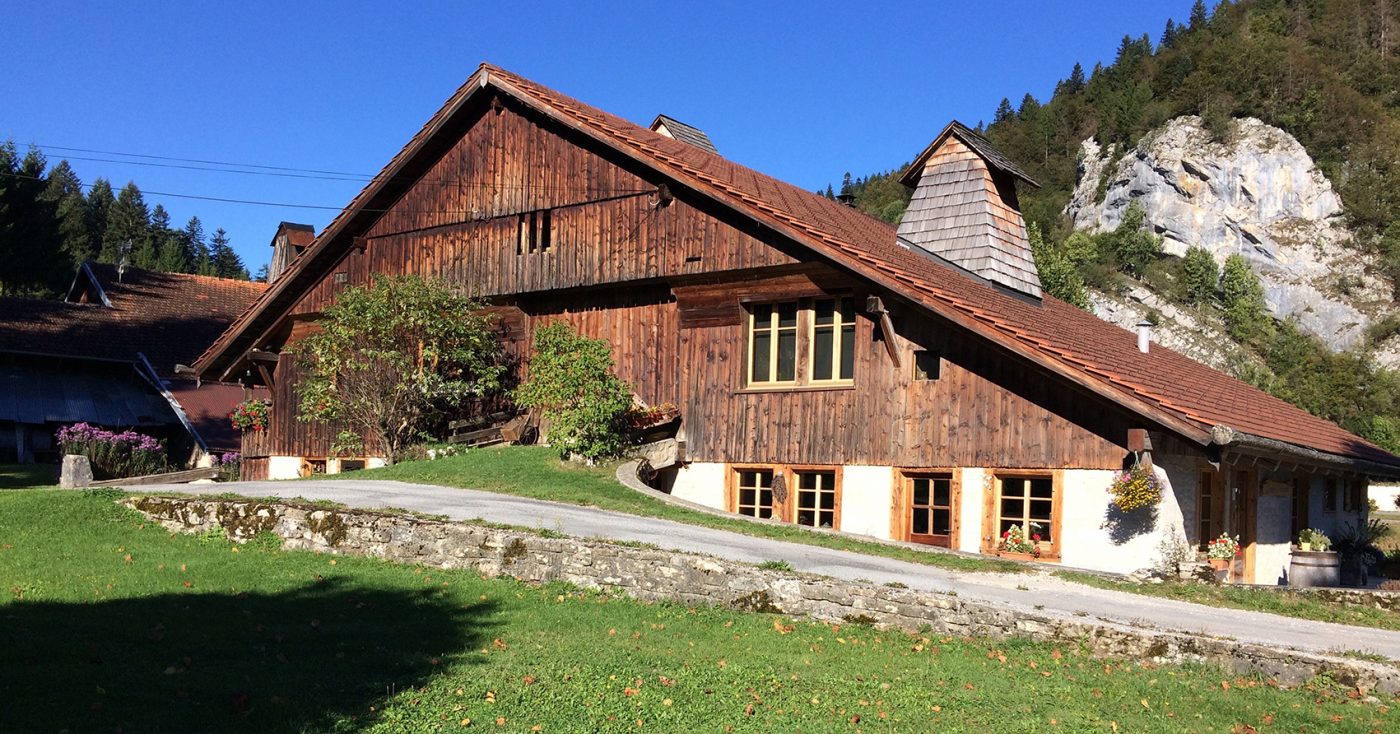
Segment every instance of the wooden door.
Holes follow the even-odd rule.
[[[901,489],[903,495],[901,524],[904,530],[903,539],[913,542],[944,547],[955,547],[958,527],[958,498],[957,486],[951,474],[943,473],[905,474]]]
[[[1232,568],[1232,575],[1235,580],[1247,583],[1254,583],[1254,561],[1256,537],[1258,494],[1254,472],[1249,470],[1236,470],[1231,473],[1232,480],[1231,485],[1232,502],[1231,509],[1231,534],[1237,535],[1242,552],[1242,556]]]

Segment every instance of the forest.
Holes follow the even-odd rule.
[[[84,184],[66,160],[50,167],[43,152],[33,147],[21,156],[13,142],[0,143],[0,263],[0,296],[58,297],[69,287],[77,264],[87,261],[117,263],[124,257],[135,267],[168,272],[187,273],[248,280],[249,272],[232,248],[227,233],[221,227],[207,237],[199,217],[191,217],[181,229],[173,228],[169,213],[159,204],[149,207],[136,183],[130,181],[117,192],[106,178],[98,178],[91,184]]]
[[[1218,319],[1249,356],[1234,366],[1235,375],[1389,448],[1400,451],[1400,374],[1376,366],[1363,349],[1337,355],[1290,322],[1277,322],[1266,316],[1257,279],[1243,262],[1205,263],[1197,252],[1180,259],[1160,254],[1160,242],[1131,217],[1118,230],[1091,235],[1073,232],[1063,212],[1075,185],[1079,145],[1087,138],[1130,148],[1144,135],[1176,116],[1198,114],[1215,137],[1228,140],[1234,118],[1253,117],[1286,130],[1301,142],[1338,191],[1346,210],[1354,246],[1374,257],[1378,274],[1393,284],[1400,283],[1400,2],[1389,0],[1225,0],[1212,8],[1197,0],[1185,20],[1165,19],[1160,37],[1124,35],[1112,63],[1086,70],[1076,62],[1044,103],[1028,92],[1015,104],[1009,96],[976,128],[1043,185],[1018,191],[1046,291],[1086,308],[1089,290],[1119,291],[1136,282]],[[847,172],[839,189],[828,185],[823,195],[851,194],[857,207],[886,221],[898,222],[911,193],[897,181],[906,164],[857,178]],[[1400,318],[1392,316],[1372,327],[1369,347],[1400,332]]]

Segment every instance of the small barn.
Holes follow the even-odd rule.
[[[1042,292],[1016,194],[1034,180],[975,131],[954,122],[935,132],[903,177],[913,201],[897,226],[730,161],[700,128],[663,116],[642,127],[494,66],[484,64],[194,365],[205,380],[245,376],[272,391],[272,424],[256,470],[274,478],[297,475],[308,463],[334,470],[333,427],[295,420],[300,368],[286,353],[342,289],[382,274],[410,273],[444,279],[489,300],[515,335],[509,346],[527,358],[534,329],[557,320],[612,344],[619,372],[647,403],[679,406],[685,460],[659,478],[665,492],[723,510],[837,531],[1108,571],[1131,571],[1153,564],[1164,542],[1199,548],[1224,533],[1240,538],[1236,578],[1259,583],[1286,582],[1292,542],[1304,526],[1333,531],[1365,520],[1364,492],[1370,478],[1400,478],[1400,459],[1344,429]],[[1139,512],[1121,512],[1108,492],[1125,469],[1144,466],[1162,489],[1161,501]],[[1007,533],[1025,535],[1020,554],[1006,548]]]
[[[52,461],[58,457],[53,435],[61,425],[84,422],[112,429],[131,428],[166,440],[174,461],[239,450],[241,438],[226,419],[231,408],[246,397],[244,387],[229,383],[202,383],[175,368],[192,360],[262,293],[265,284],[194,275],[166,273],[87,262],[79,267],[64,301],[0,297],[0,462]]]

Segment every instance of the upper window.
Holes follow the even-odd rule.
[[[549,209],[519,214],[517,220],[517,254],[533,254],[549,252],[551,245],[552,213]]]
[[[854,300],[851,296],[779,303],[754,304],[749,311],[748,356],[748,384],[754,386],[838,385],[851,383],[854,374],[856,328]]]
[[[914,354],[913,367],[914,371],[913,375],[914,381],[934,381],[940,379],[941,369],[941,358],[939,352],[928,350],[916,350]]]

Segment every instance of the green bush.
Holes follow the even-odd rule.
[[[563,322],[554,322],[537,330],[534,335],[535,350],[528,366],[528,379],[516,390],[515,399],[521,406],[540,410],[548,422],[548,440],[564,454],[578,454],[592,460],[618,455],[627,447],[628,439],[626,416],[633,403],[630,387],[615,374],[610,345],[604,340],[582,336]]]
[[[1221,291],[1225,322],[1232,337],[1241,342],[1252,342],[1270,335],[1270,319],[1266,312],[1262,285],[1244,257],[1238,254],[1232,254],[1226,260],[1221,282]]]
[[[1026,227],[1042,289],[1047,293],[1087,311],[1090,305],[1084,281],[1075,265],[1065,253],[1045,242],[1041,229],[1037,223],[1032,222]]]
[[[1191,246],[1182,260],[1181,275],[1181,292],[1188,302],[1198,305],[1209,303],[1215,298],[1220,278],[1220,269],[1213,256],[1201,246]]]

